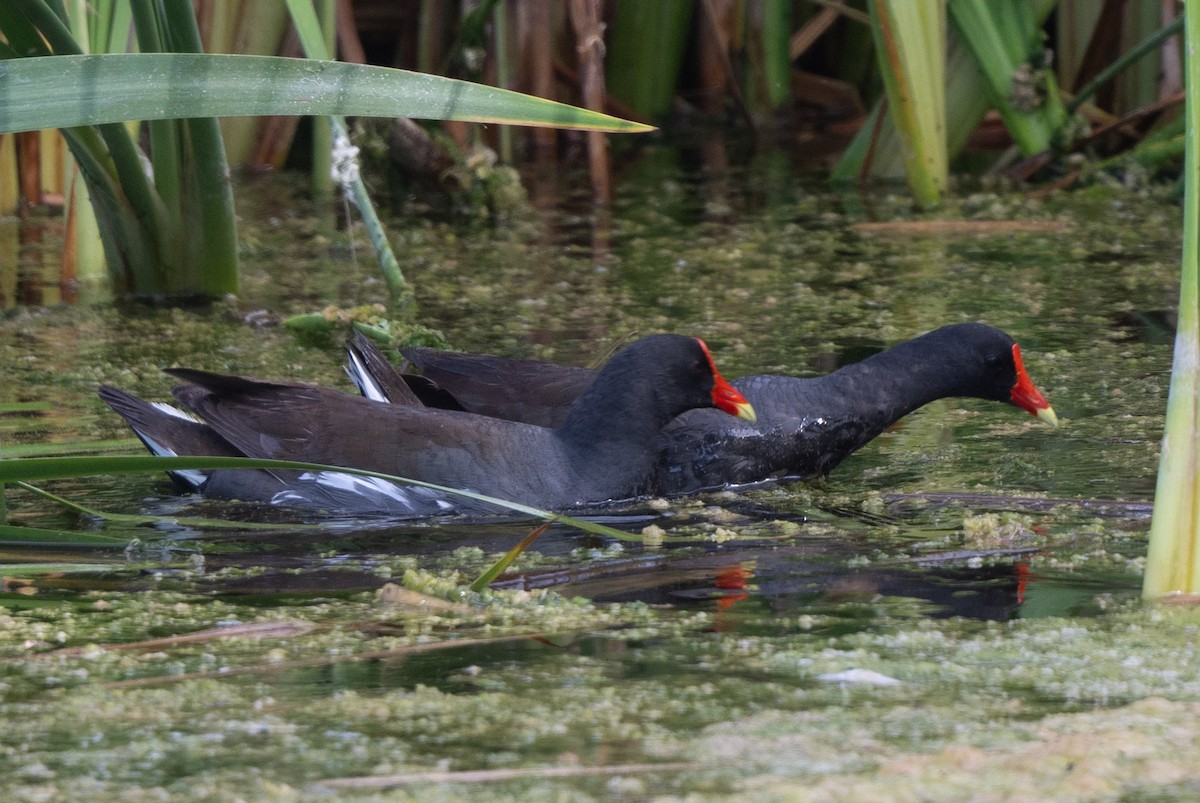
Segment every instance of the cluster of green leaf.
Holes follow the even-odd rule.
[[[133,26],[141,52],[87,55],[61,2],[54,0],[15,0],[0,7],[0,57],[0,133],[55,127],[62,130],[89,186],[111,274],[118,291],[144,297],[219,296],[237,289],[236,235],[228,170],[215,117],[254,115],[344,115],[406,117],[621,131],[647,130],[646,126],[561,104],[495,88],[401,70],[318,60],[203,54],[190,0],[133,3]],[[310,35],[315,19],[310,0],[288,3],[311,49],[321,40]],[[98,3],[91,16],[75,19],[76,32],[99,17],[119,42],[113,15],[118,3]],[[147,120],[153,177],[149,176],[136,132],[123,123]]]

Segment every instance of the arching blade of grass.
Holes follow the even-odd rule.
[[[0,575],[28,577],[50,575],[69,572],[76,573],[89,573],[108,572],[116,568],[123,570],[136,567],[131,564],[112,562],[110,557],[110,562],[104,563],[69,563],[65,562],[45,563],[8,563],[0,564]],[[162,568],[162,564],[154,564],[145,568]]]
[[[296,523],[243,522],[200,517],[158,516],[113,513],[97,510],[64,498],[26,482],[16,482],[15,485],[84,515],[110,522],[131,525],[156,525],[166,522],[203,529],[276,530],[284,529],[289,530],[319,529],[319,525]]]
[[[258,115],[347,115],[438,119],[625,132],[653,131],[651,126],[507,90],[398,69],[280,57],[170,53],[137,53],[40,57],[0,60],[0,133],[116,123],[132,120]]]
[[[1072,113],[1088,100],[1104,84],[1139,60],[1144,56],[1158,48],[1165,41],[1183,30],[1185,19],[1181,17],[1147,37],[1124,53],[1079,90],[1067,105],[1067,111]]]
[[[1200,60],[1194,53],[1200,42],[1200,14],[1187,14],[1185,22],[1186,83],[1187,87],[1184,182],[1183,247],[1177,329],[1164,435],[1161,453],[1142,596],[1152,599],[1171,592],[1200,593]]]
[[[125,538],[98,534],[55,530],[0,524],[0,545],[9,546],[23,546],[35,544],[43,546],[69,547],[106,548],[125,549],[129,544],[129,539]]]
[[[588,532],[624,541],[641,542],[642,537],[594,522],[567,516],[520,503],[473,492],[372,471],[302,462],[246,458],[123,456],[88,456],[64,458],[37,458],[0,460],[0,484],[21,481],[28,482],[106,474],[111,475],[190,469],[208,470],[223,469],[272,469],[342,473],[356,476],[373,477],[404,485],[413,485],[480,502],[513,512],[564,524]]]

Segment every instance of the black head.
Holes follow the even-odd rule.
[[[563,427],[579,438],[597,438],[606,436],[606,429],[618,427],[629,432],[642,427],[656,431],[678,415],[690,409],[716,407],[732,415],[753,420],[753,409],[740,393],[731,387],[718,372],[703,341],[692,337],[662,334],[643,337],[616,353],[598,374],[592,383],[571,406]]]
[[[673,417],[689,409],[715,407],[731,415],[753,420],[753,410],[747,401],[721,376],[705,343],[697,338],[678,335],[660,334],[643,337],[617,353],[600,373],[595,384],[599,385],[603,377],[610,375],[625,387],[641,386],[651,393],[644,401]]]
[[[938,365],[947,381],[953,384],[944,395],[976,397],[1013,404],[1040,418],[1057,423],[1053,409],[1034,385],[1024,368],[1020,348],[1008,334],[996,328],[980,323],[965,323],[943,327],[909,342]]]

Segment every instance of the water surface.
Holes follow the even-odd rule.
[[[884,776],[947,800],[964,790],[947,750],[970,751],[1003,797],[1073,758],[1072,731],[1096,732],[1095,757],[1120,720],[1152,757],[1165,723],[1193,723],[1200,695],[1191,611],[1142,609],[1136,601],[1170,362],[1170,331],[1178,269],[1179,209],[1164,193],[1095,189],[1044,197],[966,188],[933,215],[914,212],[903,193],[840,194],[771,157],[717,173],[691,167],[686,153],[662,149],[627,165],[614,208],[600,214],[581,196],[551,192],[496,219],[407,202],[388,225],[422,318],[458,348],[589,364],[632,335],[666,330],[703,336],[726,376],[764,372],[816,375],[943,324],[979,319],[1007,330],[1022,344],[1027,369],[1064,420],[1056,431],[1013,409],[978,401],[942,400],[908,417],[818,483],[801,483],[614,510],[610,523],[634,533],[653,523],[668,533],[665,547],[611,542],[555,526],[492,592],[467,594],[462,587],[528,531],[530,522],[385,522],[294,519],[299,527],[269,532],[103,524],[15,488],[7,491],[10,521],[34,526],[138,534],[127,554],[6,548],[0,707],[6,712],[4,796],[65,795],[297,796],[320,778],[496,769],[512,775],[480,782],[491,798],[781,794],[793,784],[871,794]],[[0,417],[0,443],[7,454],[129,437],[93,394],[101,381],[163,399],[171,383],[158,368],[175,365],[347,386],[338,349],[301,344],[274,323],[288,314],[385,301],[363,237],[326,236],[285,176],[242,186],[243,293],[208,310],[71,307],[10,309],[0,323],[1,403],[41,403]],[[275,521],[277,513],[175,497],[160,477],[53,482],[53,491],[102,510]],[[1197,782],[1196,762],[1177,751],[1150,773],[1133,759],[1085,769],[1107,789],[1175,792]],[[123,650],[111,646],[264,621],[285,623],[280,630]],[[540,769],[649,763],[676,767],[549,780]],[[424,775],[398,787],[415,796],[472,797],[478,787],[436,785]],[[835,679],[865,669],[900,684]],[[430,597],[378,596],[385,582]],[[33,564],[86,564],[43,576]]]

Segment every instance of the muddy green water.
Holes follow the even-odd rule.
[[[659,150],[628,166],[612,211],[598,215],[581,195],[537,185],[530,204],[494,221],[406,204],[391,233],[426,323],[459,348],[586,363],[629,334],[676,330],[705,337],[727,377],[759,371],[815,375],[947,322],[984,319],[1020,341],[1028,370],[1064,420],[1057,432],[1014,410],[974,401],[940,401],[914,414],[839,467],[829,480],[617,511],[610,522],[636,533],[653,523],[678,540],[661,547],[616,544],[554,528],[495,591],[471,595],[464,586],[528,530],[528,523],[299,521],[320,527],[266,532],[102,524],[12,487],[6,493],[13,523],[138,535],[128,553],[3,548],[0,599],[0,797],[7,799],[308,799],[326,790],[359,799],[1114,799],[1190,799],[1200,795],[1200,612],[1184,607],[1143,607],[1137,599],[1170,360],[1170,325],[1178,273],[1179,209],[1163,192],[1093,189],[1036,199],[989,189],[963,190],[934,215],[914,213],[903,192],[837,195],[773,155],[719,175],[694,168],[687,152]],[[165,364],[346,385],[337,349],[303,345],[273,323],[286,314],[381,302],[384,294],[360,232],[357,259],[342,234],[326,236],[286,178],[242,187],[244,284],[241,296],[205,312],[70,308],[14,308],[0,319],[1,403],[50,402],[45,408],[0,415],[5,454],[130,437],[92,394],[100,381],[165,398]],[[278,515],[174,497],[160,477],[55,482],[50,489],[103,510],[270,520]],[[887,227],[920,219],[956,224]]]

